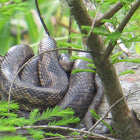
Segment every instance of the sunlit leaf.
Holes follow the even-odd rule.
[[[74,74],[81,72],[89,72],[98,73],[94,70],[88,69],[75,69],[71,72]]]
[[[56,44],[58,45],[56,46],[61,47],[70,47],[78,49],[83,49],[83,46],[80,46],[72,43],[64,42],[60,42]]]
[[[140,54],[140,44],[136,43],[135,45],[135,49],[138,54]]]
[[[55,133],[55,134],[50,132],[49,133],[45,133],[46,136],[59,137],[62,139],[66,139],[64,138],[66,137],[60,134]]]
[[[29,133],[30,134],[32,138],[39,140],[44,138],[44,136],[45,132],[42,130],[38,129],[34,130],[36,129],[28,129]]]
[[[120,62],[129,62],[140,63],[140,59],[138,58],[136,59],[124,59],[116,60],[112,63],[114,64]]]
[[[18,136],[5,136],[1,137],[1,140],[27,140],[27,138],[20,135],[16,135]]]
[[[129,73],[134,74],[136,72],[132,70],[127,70],[125,71],[120,73],[119,76],[124,75]]]
[[[90,111],[95,119],[98,120],[100,119],[100,115],[99,117],[96,112],[93,110]],[[111,133],[112,132],[114,135],[114,132],[111,126],[107,124],[103,119],[102,122],[102,123],[107,126]]]
[[[75,60],[79,59],[90,62],[90,63],[94,63],[92,62],[94,61],[86,57],[76,56],[71,56],[70,60]]]
[[[15,127],[9,126],[1,126],[0,124],[0,132],[15,132],[16,131]]]

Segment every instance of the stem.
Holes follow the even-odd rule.
[[[56,130],[60,129],[58,130],[64,130],[68,131],[77,132],[88,134],[92,136],[94,136],[98,138],[101,138],[107,140],[118,140],[116,139],[105,136],[103,136],[103,135],[90,132],[86,131],[73,128],[60,126],[54,126],[42,125],[38,125],[36,126],[27,126],[19,127],[15,127],[16,130],[27,129],[40,129],[38,128],[45,129],[56,129],[54,130],[58,129]]]

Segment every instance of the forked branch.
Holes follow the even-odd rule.
[[[104,14],[98,19],[97,19],[95,23],[95,27],[98,27],[102,25],[103,24],[102,20],[105,19],[109,19],[114,16],[114,14],[120,10],[123,6],[122,2],[118,1],[120,2],[118,2],[112,7]]]
[[[133,15],[140,5],[140,0],[137,0],[133,5],[129,11],[127,13],[122,21],[119,25],[117,29],[116,30],[116,34],[117,32],[121,33],[125,27],[127,23],[128,23],[130,19]],[[117,42],[117,39],[116,41],[112,41],[112,39],[109,43],[109,44],[102,57],[102,62],[106,62],[104,61],[107,60],[115,46]]]

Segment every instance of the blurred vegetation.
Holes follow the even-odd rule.
[[[3,55],[6,53],[9,48],[17,44],[26,44],[32,47],[35,52],[37,52],[37,48],[38,44],[43,37],[45,36],[45,32],[43,28],[37,13],[35,5],[35,2],[32,0],[23,1],[19,0],[13,0],[13,2],[10,2],[10,0],[0,0],[0,54]],[[60,4],[58,0],[40,0],[38,1],[40,10],[43,16],[45,22],[49,30],[51,36],[56,39],[56,41],[68,40],[68,33],[69,17],[70,13],[69,10],[65,4],[66,3],[61,3]],[[77,31],[75,30],[73,31],[78,32],[78,28],[76,24],[73,22],[72,28],[77,29]]]
[[[4,55],[10,47],[15,45],[18,44],[26,44],[32,47],[35,52],[37,52],[38,47],[37,49],[38,44],[40,41],[45,35],[45,33],[40,21],[40,20],[37,14],[34,0],[12,0],[12,2],[9,0],[0,0],[0,55]],[[63,42],[68,40],[68,32],[70,12],[68,7],[65,2],[65,0],[60,0],[60,2],[57,0],[39,0],[39,6],[45,22],[49,30],[51,36],[58,42]],[[140,54],[140,44],[139,42],[140,38],[139,34],[140,28],[140,10],[138,10],[132,18],[127,27],[123,33],[124,40],[123,41],[126,47],[132,51]],[[117,26],[126,13],[130,7],[129,2],[127,5],[122,8],[119,12],[117,12],[113,18],[111,18],[109,22],[113,23],[114,26]],[[108,6],[109,7],[117,1],[113,0],[115,1],[110,1],[106,0],[106,2],[101,3],[97,0],[97,7],[100,3],[101,4],[101,5],[100,11],[103,13],[108,10]],[[75,33],[73,34],[79,33],[79,30],[76,23],[75,23],[73,19],[72,26],[72,33]],[[82,44],[81,37],[74,37],[73,41],[77,44],[82,46]],[[94,16],[96,11],[95,12],[89,11],[90,15]],[[135,37],[136,39],[129,41],[131,39]]]

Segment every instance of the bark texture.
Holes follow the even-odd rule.
[[[123,94],[122,89],[120,84],[114,67],[111,63],[110,59],[108,58],[103,61],[102,58],[104,51],[104,47],[103,42],[100,36],[96,34],[91,33],[87,39],[87,44],[88,48],[91,52],[91,54],[94,60],[94,62],[100,77],[102,81],[109,105],[111,106],[113,104],[122,97],[123,97]],[[114,124],[114,129],[118,137],[123,139],[126,140],[135,140],[140,139],[140,127],[138,123],[137,124],[137,119],[133,112],[131,112],[126,103],[125,100],[123,100],[117,104],[111,111]],[[71,10],[71,12],[77,22],[78,25],[81,30],[81,25],[86,25],[91,26],[93,20],[89,15],[86,9],[82,0],[66,0]],[[86,33],[86,31],[82,30],[81,31],[82,33]],[[97,26],[98,26],[96,22],[95,24]]]

